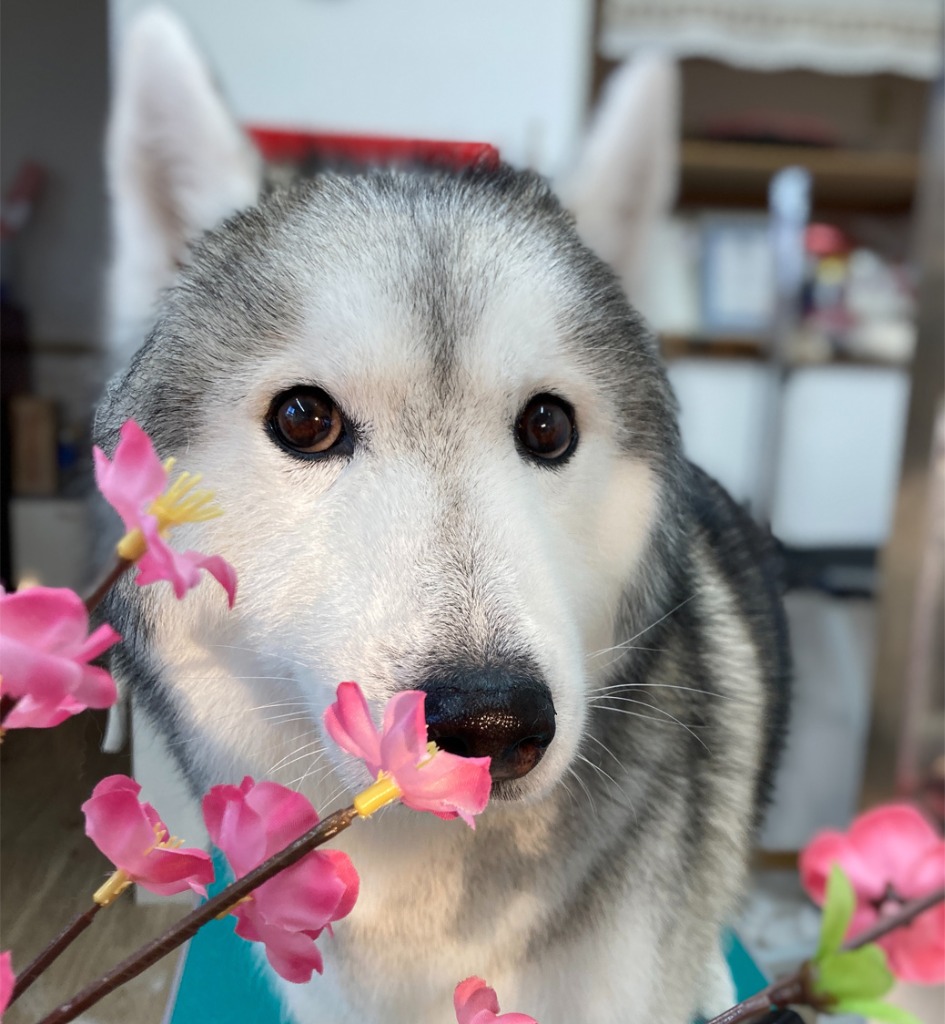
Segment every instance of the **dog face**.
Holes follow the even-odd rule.
[[[127,372],[115,379],[99,415],[98,434],[108,447],[123,419],[134,417],[153,435],[160,451],[203,471],[227,515],[180,531],[176,543],[222,553],[240,573],[238,606],[227,616],[215,591],[203,587],[180,604],[167,594],[124,587],[115,613],[136,616],[152,638],[148,662],[127,667],[152,681],[145,698],[164,719],[190,770],[212,783],[247,772],[306,787],[323,803],[326,787],[364,785],[354,768],[324,760],[318,723],[340,680],[355,679],[377,704],[404,689],[425,689],[431,734],[447,750],[493,757],[494,796],[530,800],[546,794],[567,775],[584,737],[587,697],[620,631],[642,621],[672,529],[670,509],[679,456],[671,398],[648,337],[610,272],[579,241],[569,218],[537,177],[505,170],[459,175],[380,173],[358,177],[325,176],[267,196],[197,242],[160,303],[148,342]],[[113,135],[113,156],[128,147]]]

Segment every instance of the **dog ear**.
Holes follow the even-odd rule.
[[[228,111],[191,39],[177,18],[163,7],[148,8],[133,21],[119,47],[106,153],[112,224],[112,261],[109,292],[110,330],[113,356],[124,363],[144,338],[158,293],[172,282],[176,270],[187,258],[189,242],[236,210],[254,203],[262,180],[261,158]]]
[[[585,243],[617,271],[631,299],[638,298],[644,284],[645,253],[656,223],[670,212],[676,197],[679,156],[680,112],[678,67],[669,57],[647,53],[630,60],[609,77],[587,133],[575,169],[563,191],[564,202],[576,217],[578,231]]]

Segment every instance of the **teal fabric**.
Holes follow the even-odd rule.
[[[166,1024],[289,1024],[268,984],[260,959],[250,951],[250,944],[234,934],[235,918],[229,917],[209,923],[189,943],[174,995],[165,1020]],[[726,954],[740,1000],[756,992],[766,984],[766,980],[736,936],[729,935]],[[210,889],[211,895],[222,887],[230,878],[223,858],[215,852],[214,865],[218,882]]]

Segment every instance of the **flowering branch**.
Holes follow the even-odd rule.
[[[353,805],[333,813],[287,847],[233,883],[171,927],[162,935],[144,946],[43,1019],[39,1024],[66,1024],[115,989],[138,975],[188,940],[204,925],[216,917],[227,913],[255,889],[343,831],[360,815]]]
[[[822,996],[818,996],[812,989],[812,965],[808,960],[796,972],[776,981],[759,992],[711,1019],[707,1024],[748,1024],[773,1008],[785,1008],[790,1005],[807,1005],[819,1009],[827,1009]],[[842,948],[845,953],[860,949],[891,932],[910,923],[921,914],[945,900],[945,886],[923,897],[904,904],[897,912],[883,917],[875,924],[844,944]]]

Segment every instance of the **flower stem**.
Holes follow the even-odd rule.
[[[909,923],[924,912],[939,903],[945,901],[945,886],[923,897],[919,898],[903,904],[895,914],[881,917],[869,928],[865,930],[844,944],[844,950],[853,950],[875,941],[894,929]]]
[[[90,613],[97,607],[114,584],[135,562],[119,557],[110,571],[98,584],[95,588],[85,599],[86,610]]]
[[[711,1019],[707,1024],[745,1024],[758,1019],[769,1012],[772,1007],[784,1008],[792,1004],[804,1004],[810,1002],[809,975],[806,963],[793,974],[773,983],[752,996]]]
[[[230,909],[262,884],[347,828],[359,816],[352,806],[333,813],[287,847],[201,905],[154,940],[108,971],[85,989],[44,1018],[39,1024],[66,1024],[118,987],[135,977],[189,939],[206,923]]]
[[[31,963],[17,974],[10,1000],[11,1005],[29,987],[91,923],[102,907],[94,902],[90,907],[75,917],[39,954]]]
[[[809,964],[805,962],[796,972],[781,979],[710,1020],[706,1024],[740,1024],[754,1020],[772,1007],[784,1008],[791,1004],[817,1006],[817,998],[809,988],[810,976]],[[846,942],[842,948],[849,951],[862,947],[909,923],[918,916],[939,903],[945,901],[945,886],[925,896],[906,903],[894,914],[880,918],[875,924]]]

